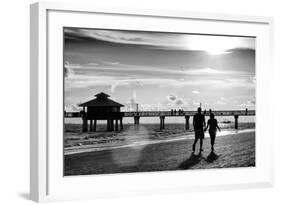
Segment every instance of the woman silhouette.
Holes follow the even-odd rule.
[[[209,133],[211,141],[212,151],[213,153],[214,151],[214,145],[216,136],[217,128],[220,132],[221,131],[220,126],[219,128],[216,118],[215,120],[215,116],[214,113],[211,113],[210,116],[210,118],[207,123],[207,126],[205,130],[206,132],[209,127]]]

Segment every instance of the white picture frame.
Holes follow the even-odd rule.
[[[35,201],[42,201],[65,200],[149,194],[212,190],[259,187],[268,187],[273,185],[273,131],[270,127],[271,113],[266,110],[271,105],[272,93],[267,91],[271,88],[270,80],[273,72],[272,61],[272,50],[273,40],[272,35],[273,19],[269,17],[248,16],[205,13],[116,8],[98,8],[92,4],[54,3],[43,2],[31,4],[30,23],[30,66],[31,72],[30,93],[30,116],[31,120],[30,135],[30,198]],[[75,26],[130,29],[139,29],[143,28],[147,30],[187,32],[180,26],[183,24],[193,25],[189,32],[228,35],[249,35],[257,37],[257,53],[256,62],[257,82],[256,135],[256,156],[257,160],[255,168],[247,168],[212,170],[180,171],[166,172],[101,175],[69,177],[63,177],[62,169],[63,165],[61,158],[62,140],[62,126],[60,122],[64,107],[56,106],[62,101],[55,101],[62,97],[62,71],[51,69],[62,64],[62,35],[58,35],[64,26]],[[92,20],[98,18],[99,23]],[[269,122],[262,122],[264,118]]]

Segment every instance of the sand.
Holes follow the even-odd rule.
[[[215,153],[211,153],[210,142],[209,138],[205,138],[203,147],[204,151],[200,154],[198,153],[199,145],[198,142],[196,152],[192,155],[192,139],[186,139],[171,141],[165,141],[153,144],[146,144],[129,147],[119,147],[119,148],[65,155],[65,176],[74,175],[107,174],[112,173],[144,172],[155,171],[181,170],[196,169],[222,168],[237,167],[248,167],[255,166],[255,132],[244,132],[237,134],[217,137],[215,147]]]

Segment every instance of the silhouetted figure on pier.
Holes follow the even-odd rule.
[[[216,118],[215,120],[215,116],[214,113],[211,113],[210,116],[210,118],[207,123],[207,126],[205,130],[206,132],[209,127],[209,133],[211,142],[212,152],[214,152],[214,145],[216,136],[217,128],[220,132],[221,131],[220,126],[219,128]]]
[[[207,113],[206,108],[203,113],[205,116],[206,114]]]
[[[205,121],[205,117],[201,112],[201,108],[200,106],[197,110],[197,113],[194,115],[193,120],[193,126],[195,134],[195,138],[193,146],[193,153],[195,150],[196,144],[198,140],[199,138],[200,140],[200,154],[203,151],[202,146],[203,146],[204,132],[204,128],[206,125]]]
[[[179,115],[183,115],[184,112],[183,109],[179,109]]]

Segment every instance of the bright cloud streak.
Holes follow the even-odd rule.
[[[201,93],[197,90],[193,90],[192,93],[194,94],[198,94]]]
[[[198,35],[184,34],[179,34],[158,33],[152,36],[150,32],[123,31],[115,30],[117,31],[109,30],[81,29],[66,29],[65,31],[73,35],[91,38],[110,42],[114,43],[125,44],[139,45],[160,47],[163,49],[190,50],[200,50],[205,51],[212,55],[226,54],[231,52],[227,50],[238,48],[242,48],[255,49],[255,45],[251,37],[246,37],[242,38],[227,36]]]
[[[95,72],[95,76],[98,72],[106,71],[110,71],[118,73],[119,72],[127,72],[131,71],[135,72],[139,71],[144,73],[142,74],[148,74],[150,77],[152,72],[157,72],[158,74],[156,75],[163,74],[177,74],[181,76],[186,75],[204,75],[202,74],[211,75],[239,75],[243,76],[252,75],[252,74],[246,72],[231,70],[218,70],[211,68],[208,67],[204,68],[186,68],[182,67],[180,68],[164,69],[160,67],[140,66],[132,65],[117,63],[112,64],[112,66],[108,66],[107,64],[103,65],[88,65],[90,64],[84,65],[72,65],[68,63],[67,67],[73,70],[77,70],[78,71],[84,69],[88,69],[87,73],[91,71]],[[73,74],[72,77],[76,77]],[[128,73],[125,74],[128,75]]]

